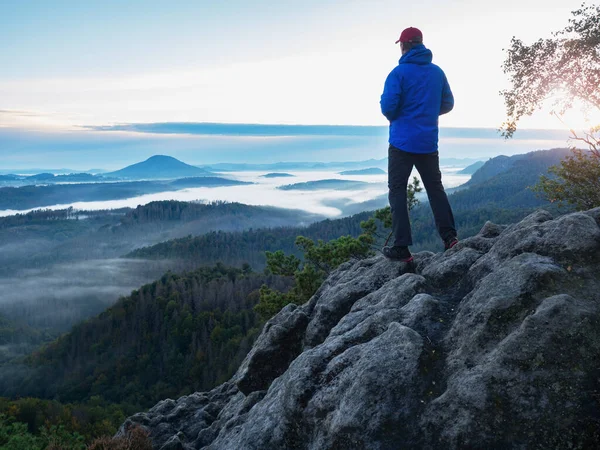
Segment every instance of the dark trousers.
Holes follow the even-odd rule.
[[[457,236],[453,213],[442,183],[438,152],[425,154],[418,154],[405,152],[390,145],[388,153],[388,176],[389,198],[392,215],[392,229],[395,237],[394,246],[407,246],[412,245],[412,237],[407,204],[407,191],[408,181],[414,165],[417,169],[427,193],[439,235],[445,241]]]

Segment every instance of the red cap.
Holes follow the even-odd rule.
[[[423,36],[422,32],[418,29],[413,27],[410,27],[403,30],[398,40],[395,42],[396,44],[400,42],[404,43],[409,42],[423,42]]]

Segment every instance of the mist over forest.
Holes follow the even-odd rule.
[[[269,272],[267,253],[281,251],[302,261],[306,255],[297,245],[298,235],[316,242],[331,242],[341,237],[356,238],[364,232],[361,224],[388,204],[386,160],[347,164],[334,173],[331,167],[294,169],[289,172],[267,172],[287,165],[229,167],[198,169],[163,155],[123,169],[120,173],[130,179],[110,180],[94,174],[95,181],[52,182],[57,176],[31,177],[36,185],[2,187],[0,193],[9,192],[3,201],[13,202],[25,195],[28,207],[64,199],[67,203],[16,214],[6,210],[0,220],[0,397],[34,396],[40,403],[35,408],[45,408],[49,399],[80,403],[83,409],[97,404],[131,413],[148,407],[161,399],[209,389],[231,376],[252,346],[266,320],[257,310],[265,288],[293,292],[292,277]],[[442,171],[462,238],[476,234],[487,220],[508,224],[521,219],[545,202],[527,188],[546,170],[567,154],[569,150],[557,149],[483,161],[463,174],[458,172],[474,163],[472,159],[449,161]],[[417,193],[418,204],[411,212],[415,252],[423,250],[438,252],[440,244],[425,192]],[[386,238],[382,233],[371,248],[377,254]],[[220,173],[215,185],[214,171],[237,168],[242,171]],[[195,174],[206,170],[205,177],[178,177],[183,174]],[[156,194],[144,194],[140,187],[157,189]],[[83,202],[67,202],[80,192]],[[118,195],[122,200],[93,201]],[[161,176],[152,174],[158,160]]]
[[[0,218],[0,320],[0,360],[4,361],[27,353],[40,344],[50,341],[80,322],[98,314],[138,287],[158,278],[168,271],[179,272],[196,268],[201,261],[163,261],[122,258],[135,249],[177,238],[219,230],[233,232],[261,226],[295,226],[313,221],[316,217],[305,212],[223,203],[206,204],[175,202],[158,202],[132,209],[93,211],[76,211],[72,209],[52,211],[40,210],[25,214]]]

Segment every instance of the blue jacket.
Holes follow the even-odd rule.
[[[410,153],[432,153],[438,150],[438,116],[447,113],[453,109],[454,99],[449,85],[445,75],[441,68],[432,63],[432,52],[421,44],[414,47],[400,58],[399,64],[389,75],[386,80],[380,104],[383,115],[390,121],[389,143],[397,148]]]

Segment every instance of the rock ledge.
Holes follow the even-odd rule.
[[[232,380],[208,392],[160,402],[148,412],[134,415],[121,427],[120,434],[137,422],[149,430],[156,450],[185,449],[237,450],[252,449],[365,449],[560,448],[571,449],[600,448],[600,208],[555,218],[541,210],[506,228],[488,222],[478,235],[464,240],[444,254],[418,253],[411,267],[379,257],[342,265],[305,306],[288,305],[264,327],[262,334]]]

